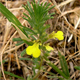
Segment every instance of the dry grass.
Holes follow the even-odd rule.
[[[51,46],[55,47],[54,48],[54,51],[50,53],[50,57],[49,58],[54,64],[60,68],[61,68],[60,65],[58,56],[58,52],[57,47],[64,55],[68,64],[69,72],[70,72],[70,76],[72,80],[80,80],[80,71],[74,69],[74,66],[80,66],[80,23],[80,0],[42,0],[40,1],[44,3],[47,2],[51,2],[51,6],[56,5],[54,9],[53,9],[48,13],[55,12],[56,12],[54,19],[51,19],[46,22],[51,26],[49,30],[46,30],[50,33],[54,30],[56,31],[61,30],[65,33],[64,34],[65,39],[63,41],[57,42],[57,44],[53,41],[52,43],[51,41]],[[2,72],[4,67],[4,70],[12,72],[16,74],[16,75],[23,76],[25,80],[28,75],[31,75],[32,70],[31,65],[32,67],[32,62],[26,61],[22,61],[18,59],[21,57],[20,54],[27,46],[28,45],[23,44],[19,46],[15,46],[15,44],[18,42],[14,42],[13,43],[12,38],[18,38],[19,36],[19,35],[15,29],[13,27],[9,21],[0,13],[0,62],[5,59],[6,60],[7,60],[6,64],[2,64],[2,66],[0,66],[0,73],[2,68]],[[27,0],[9,0],[11,1],[5,0],[0,0],[0,2],[4,4],[19,20],[21,23],[27,27],[29,25],[28,22],[23,19],[22,20],[23,12],[26,12],[22,5],[23,4],[25,5],[27,2]],[[52,68],[50,66],[42,64],[45,66],[46,71],[49,71],[54,72]],[[39,80],[49,80],[45,77],[43,76],[47,75],[47,72],[44,72],[46,73],[39,75],[42,77],[40,77],[41,79]],[[4,74],[2,75],[4,76],[0,78],[3,80],[9,80],[9,76],[8,76]],[[26,55],[25,55],[25,57],[30,57]],[[13,80],[17,80],[14,78],[13,76]],[[31,1],[33,0],[28,0]],[[52,79],[55,80],[57,79]],[[45,64],[45,61],[44,62]]]

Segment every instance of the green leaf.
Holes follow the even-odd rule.
[[[5,63],[6,61],[7,60],[3,60],[2,63]],[[1,61],[0,64],[1,66]]]
[[[24,43],[24,41],[22,41],[18,43],[15,45],[18,46]]]
[[[22,25],[21,24],[17,18],[5,7],[1,2],[0,5],[0,12],[5,15],[8,20],[13,23],[18,27]]]
[[[54,12],[48,15],[50,15],[51,16],[55,14],[55,12]]]
[[[49,8],[48,7],[52,4],[51,3],[47,3],[49,4],[45,5],[45,10]]]
[[[35,71],[35,67],[32,67],[33,75],[34,77],[36,75]]]
[[[20,56],[21,55],[22,58],[26,53],[26,49],[25,49],[21,52]]]
[[[7,71],[4,71],[4,73],[13,77],[20,78],[18,79],[26,80],[24,78],[14,74]]]
[[[31,77],[32,76],[28,76],[27,80],[32,80]]]
[[[58,78],[60,80],[66,80],[62,78],[57,76],[47,76],[45,77],[52,78]]]
[[[32,45],[34,43],[30,41],[31,42],[29,42],[23,39],[24,42],[28,45]]]
[[[68,68],[66,60],[64,56],[60,54],[62,53],[58,52],[60,61],[61,67],[63,72],[66,76],[70,77]]]
[[[39,30],[42,30],[44,32],[46,32],[44,31],[50,27],[50,25],[46,25],[44,26]]]
[[[53,6],[48,9],[49,10],[50,10],[54,8],[56,6]]]
[[[24,30],[27,31],[28,31],[34,34],[35,35],[36,35],[38,34],[34,32],[34,31],[27,27],[23,26]]]
[[[44,56],[45,61],[47,59],[47,64],[50,66],[57,72],[66,79],[69,79],[69,77],[64,74],[59,68],[56,67],[58,66],[56,66],[50,62],[50,60],[46,58]]]
[[[30,18],[27,14],[23,13],[26,17],[30,20]],[[23,16],[23,18],[24,18],[24,17]]]
[[[36,39],[31,33],[30,37],[34,39],[32,40],[36,40]]]
[[[29,8],[31,11],[32,13],[33,11],[33,10],[28,0],[27,3],[29,7]]]
[[[22,39],[20,38],[13,38],[13,41],[22,41]]]
[[[62,76],[67,79],[70,78],[64,74],[60,69],[59,71],[59,67],[58,69],[55,65],[51,63],[46,63],[49,65],[57,72]]]
[[[34,30],[37,30],[37,33],[40,34],[44,33],[43,32],[43,30],[39,30],[43,27],[45,26],[43,26],[46,21],[51,18],[54,18],[49,16],[53,15],[53,13],[49,15],[48,16],[48,11],[54,7],[50,7],[49,9],[49,7],[51,3],[47,4],[46,2],[43,6],[43,2],[42,4],[39,4],[39,0],[37,4],[34,0],[34,2],[32,2],[32,7],[31,6],[29,2],[26,3],[29,4],[23,7],[28,11],[30,16],[28,16],[28,15],[24,13],[24,15],[28,18],[23,18],[28,21],[28,22],[31,26],[31,28],[32,26]],[[46,29],[46,27],[44,30],[45,33]],[[41,36],[43,35],[39,35]],[[32,8],[33,7],[33,10]]]
[[[80,70],[80,66],[74,66],[75,69]]]
[[[21,26],[22,26],[18,19],[5,7],[1,2],[0,5],[0,11],[9,21],[13,23],[14,26],[12,27],[16,26],[15,27],[19,34],[21,38],[26,40],[29,41],[30,41],[27,37],[27,36],[22,30]]]

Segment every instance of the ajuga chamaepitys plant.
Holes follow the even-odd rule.
[[[30,3],[28,2],[27,1],[27,5],[23,5],[23,7],[27,10],[29,14],[23,13],[25,17],[22,17],[26,20],[27,20],[31,27],[31,28],[26,27],[22,25],[16,17],[1,3],[0,4],[0,12],[6,16],[8,20],[12,23],[13,27],[15,27],[15,28],[18,32],[21,38],[17,38],[15,39],[14,37],[13,41],[22,41],[18,44],[17,45],[23,44],[21,43],[25,43],[29,46],[23,51],[22,50],[21,56],[22,58],[24,54],[26,51],[26,55],[32,56],[33,65],[32,69],[33,71],[31,72],[33,72],[32,76],[29,76],[27,80],[38,80],[39,75],[40,73],[40,69],[41,71],[42,67],[43,60],[46,60],[48,64],[49,65],[57,72],[65,78],[69,80],[69,76],[67,76],[53,64],[51,63],[50,62],[47,57],[49,56],[50,51],[53,51],[54,50],[53,47],[50,46],[49,44],[50,44],[49,42],[47,43],[48,40],[53,39],[63,40],[64,39],[63,32],[61,31],[56,31],[58,32],[53,31],[51,34],[47,34],[46,30],[51,26],[47,24],[44,23],[47,21],[47,20],[53,18],[54,12],[50,14],[49,15],[49,11],[53,8],[54,8],[54,6],[50,7],[51,3],[47,3],[47,2],[43,4],[42,2],[41,5],[39,0],[36,4],[35,0],[32,0],[34,1]],[[35,70],[38,69],[38,71],[36,74]],[[31,60],[32,59],[26,58],[27,60]],[[36,67],[33,66],[35,65]]]

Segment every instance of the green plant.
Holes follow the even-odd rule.
[[[32,68],[34,69],[33,70],[34,74],[30,77],[30,75],[27,80],[34,80],[38,79],[38,77],[42,68],[42,64],[44,59],[49,62],[46,63],[49,65],[61,75],[66,79],[70,80],[69,79],[69,73],[67,77],[66,73],[63,70],[63,72],[59,69],[53,64],[49,61],[47,57],[49,56],[49,52],[53,50],[54,50],[50,45],[49,47],[49,43],[46,42],[50,39],[54,39],[57,38],[59,40],[63,40],[64,38],[63,33],[62,31],[58,31],[57,34],[54,30],[51,34],[47,34],[46,31],[50,26],[44,23],[47,21],[47,20],[53,18],[54,13],[49,14],[48,11],[50,11],[53,7],[54,9],[54,6],[50,7],[49,8],[50,4],[49,2],[49,4],[47,3],[43,4],[42,2],[40,5],[39,0],[37,4],[35,1],[36,0],[32,0],[34,1],[30,4],[31,3],[27,2],[27,5],[23,6],[25,5],[22,6],[28,11],[29,15],[28,15],[24,13],[22,13],[26,16],[22,18],[26,19],[31,26],[33,28],[31,29],[22,25],[16,17],[1,3],[0,4],[0,12],[5,15],[8,20],[12,23],[13,27],[15,27],[15,28],[18,32],[21,38],[17,38],[12,40],[15,41],[19,41],[21,42],[15,45],[19,45],[23,43],[25,43],[29,46],[23,51],[22,50],[21,56],[23,56],[26,52],[28,56],[29,55],[33,57],[32,58],[34,65],[35,65],[37,66]],[[31,60],[28,58],[21,58],[19,59],[26,60]],[[37,73],[35,73],[35,70],[37,67],[38,71]],[[32,8],[31,6],[32,3]],[[39,65],[40,63],[40,66],[37,65]]]

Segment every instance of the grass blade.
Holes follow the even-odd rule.
[[[49,62],[48,65],[49,65],[57,72],[65,78],[68,79],[70,77],[67,76],[59,69],[53,64]]]
[[[75,69],[80,70],[80,66],[74,66]]]
[[[68,68],[67,63],[64,56],[60,54],[62,53],[58,52],[59,54],[61,67],[63,72],[66,76],[70,77]]]
[[[0,4],[0,12],[5,15],[7,19],[18,27],[22,25],[21,24],[17,18],[5,7],[1,2]]]
[[[0,4],[0,11],[9,21],[13,23],[13,24],[17,30],[21,38],[26,40],[29,41],[31,41],[27,38],[26,34],[23,34],[25,33],[21,30],[21,26],[22,26],[18,19],[5,7],[1,2]]]
[[[26,80],[24,78],[14,74],[6,71],[4,71],[4,73],[13,77],[20,78],[18,79]]]

